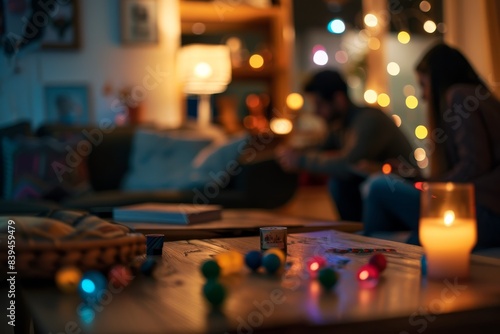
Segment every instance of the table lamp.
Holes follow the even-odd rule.
[[[210,124],[211,118],[210,95],[225,91],[231,79],[231,70],[230,49],[225,45],[191,44],[183,47],[179,50],[178,67],[181,82],[183,85],[183,91],[187,94],[192,94],[199,95],[198,112],[198,124],[204,126]]]
[[[424,248],[427,262],[427,276],[432,279],[461,278],[467,278],[469,274],[470,254],[477,241],[477,228],[475,210],[474,185],[465,183],[461,184],[448,182],[449,183],[424,183],[422,188],[419,227],[419,236],[421,244]]]

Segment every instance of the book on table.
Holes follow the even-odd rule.
[[[138,223],[142,222],[155,223],[185,225],[202,223],[221,219],[222,206],[216,205],[175,204],[160,203],[145,203],[118,207],[113,209],[113,219],[119,222],[134,222]]]

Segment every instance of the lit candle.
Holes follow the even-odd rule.
[[[425,184],[421,199],[421,215],[419,225],[419,233],[420,241],[425,250],[427,265],[427,277],[440,279],[447,278],[466,278],[469,274],[470,253],[476,242],[477,237],[474,204],[474,197],[473,186],[469,184],[456,185],[451,183],[438,183],[434,184]]]

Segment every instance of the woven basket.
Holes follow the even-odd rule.
[[[74,241],[51,243],[47,242],[41,243],[29,243],[17,242],[15,249],[15,270],[19,279],[30,279],[34,278],[46,279],[53,278],[56,272],[61,268],[67,266],[75,266],[83,271],[94,269],[104,271],[117,264],[128,264],[132,262],[134,258],[145,253],[146,249],[145,237],[141,234],[132,233],[121,237],[104,240],[94,240]],[[8,254],[4,246],[0,254],[0,263],[6,264]],[[5,240],[1,240],[1,245],[6,245]]]

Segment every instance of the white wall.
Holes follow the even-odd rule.
[[[43,87],[48,84],[59,84],[84,83],[89,87],[91,116],[94,122],[104,119],[114,119],[114,114],[111,108],[115,96],[105,96],[103,89],[105,85],[110,85],[115,92],[125,86],[138,87],[135,92],[147,92],[145,103],[147,121],[154,121],[158,124],[168,126],[178,126],[182,118],[177,84],[173,76],[175,72],[175,53],[180,43],[180,27],[177,1],[169,0],[160,0],[158,18],[160,31],[158,44],[149,46],[121,45],[120,38],[119,0],[80,0],[80,14],[81,46],[80,50],[70,51],[27,50],[21,53],[17,62],[22,72],[16,74],[12,63],[4,55],[0,55],[0,124],[23,118],[31,118],[35,127],[46,121],[46,113],[44,105]],[[166,76],[160,75],[160,84],[153,89],[145,90],[143,81],[149,75],[150,68],[162,73],[169,72]],[[150,86],[155,82],[148,78]]]

